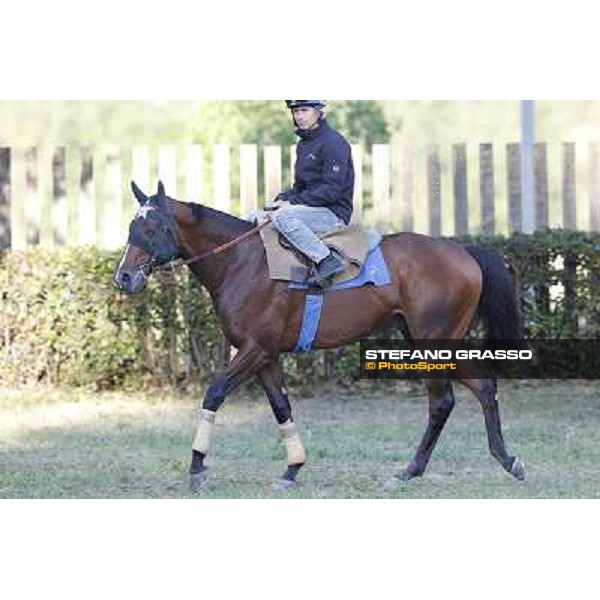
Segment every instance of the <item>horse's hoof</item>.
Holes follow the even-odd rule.
[[[384,491],[394,491],[399,487],[402,482],[402,479],[396,475],[393,476],[386,480],[383,486]]]
[[[408,482],[409,480],[419,476],[419,474],[414,472],[414,469],[412,469],[412,463],[401,471],[397,473],[391,478],[386,481],[385,487],[388,488],[388,486],[391,488],[396,487],[398,484]]]
[[[517,457],[514,458],[513,464],[510,470],[511,475],[520,481],[524,481],[526,478],[526,470],[523,462]]]
[[[276,491],[282,491],[286,492],[297,487],[298,487],[298,483],[294,480],[284,479],[283,478],[272,484],[272,489]]]
[[[401,482],[406,482],[413,478],[417,476],[410,471],[408,467],[397,474],[394,476]]]
[[[190,488],[192,493],[197,493],[206,486],[209,482],[209,468],[205,468],[198,473],[190,474]]]
[[[414,476],[410,472],[408,466],[407,468],[397,473],[388,479],[384,484],[384,490],[388,491],[392,491],[396,489],[401,485],[404,484]]]

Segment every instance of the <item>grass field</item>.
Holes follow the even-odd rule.
[[[285,468],[284,452],[278,439],[274,418],[261,394],[241,390],[225,404],[218,416],[213,451],[208,462],[212,472],[211,484],[197,497],[210,498],[600,498],[600,382],[501,383],[500,394],[504,434],[509,452],[520,456],[528,469],[528,480],[522,484],[506,474],[488,453],[482,414],[477,402],[467,391],[457,391],[457,406],[437,446],[424,478],[408,482],[392,493],[382,490],[383,482],[411,459],[424,428],[427,403],[423,391],[400,390],[390,383],[389,390],[331,390],[292,399],[295,417],[310,459],[300,476],[301,486],[285,495],[270,488]],[[0,498],[188,498],[187,477],[198,395],[158,396],[138,394],[0,390]]]

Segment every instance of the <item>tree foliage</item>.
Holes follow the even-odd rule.
[[[295,142],[294,127],[290,114],[281,99],[276,101],[208,101],[201,104],[194,137],[197,142],[209,146],[216,143],[252,143],[262,145],[274,145],[289,146]],[[374,142],[385,142],[390,139],[384,113],[380,105],[374,101],[330,101],[326,111],[328,122],[346,136],[350,142],[370,144]]]
[[[32,145],[62,145],[71,146],[112,144],[126,146],[135,144],[206,143],[226,142],[231,144],[248,143],[285,145],[294,143],[293,126],[283,100],[207,101],[136,101],[102,100],[62,101],[27,100],[23,101],[0,101],[0,143],[7,146]],[[518,100],[329,100],[327,112],[329,121],[353,142],[373,143],[400,140],[404,143],[426,145],[486,141],[519,141],[520,104]],[[535,104],[536,123],[535,132],[537,141],[558,142],[584,139],[594,141],[600,138],[600,100],[563,101],[537,100]]]
[[[0,101],[0,144],[12,146],[44,146],[63,145],[72,147],[111,144],[120,146],[183,143],[190,141],[199,103],[190,101],[57,101],[28,100],[24,101]]]

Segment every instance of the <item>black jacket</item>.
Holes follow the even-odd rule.
[[[292,204],[300,204],[310,206],[326,206],[347,224],[351,219],[353,208],[352,203],[354,187],[354,171],[350,146],[344,137],[329,127],[326,121],[322,119],[318,128],[311,130],[297,130],[296,134],[301,138],[298,144],[293,188],[287,193],[287,200]]]

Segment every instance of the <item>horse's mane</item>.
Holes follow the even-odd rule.
[[[254,225],[252,222],[238,218],[229,214],[203,205],[192,203],[186,203],[191,209],[194,216],[198,221],[209,220],[217,223],[223,226],[233,234],[240,234],[250,230]]]

